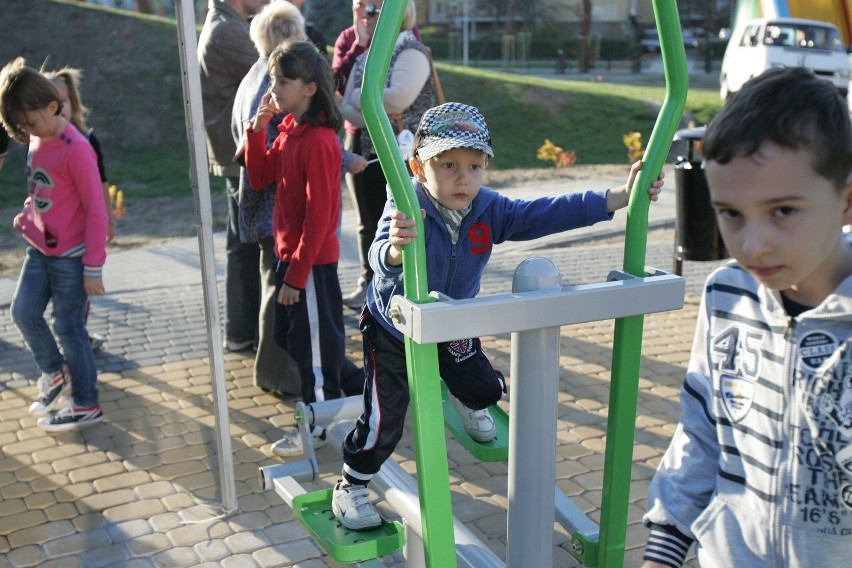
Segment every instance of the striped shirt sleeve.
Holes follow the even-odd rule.
[[[674,527],[652,524],[650,526],[651,531],[647,542],[643,560],[657,562],[673,568],[679,568],[683,565],[688,551],[692,543],[691,539],[681,533]]]

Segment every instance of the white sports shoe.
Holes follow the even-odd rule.
[[[473,410],[467,407],[462,403],[458,399],[448,392],[449,399],[453,406],[456,410],[463,422],[465,430],[470,437],[478,442],[484,443],[492,441],[496,436],[496,427],[492,417],[487,409]]]
[[[368,488],[363,485],[349,485],[343,486],[344,481],[339,481],[333,490],[332,508],[334,515],[341,524],[348,529],[356,531],[369,530],[381,525],[381,518],[371,502]]]
[[[298,426],[285,431],[283,437],[271,445],[271,452],[275,455],[282,457],[292,457],[304,455],[304,450]],[[327,445],[328,441],[327,437],[313,436],[312,444],[315,451]]]

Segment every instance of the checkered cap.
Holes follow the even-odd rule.
[[[491,139],[489,129],[483,116],[477,108],[464,104],[451,102],[443,104],[428,110],[422,117],[415,136],[414,146],[416,155],[423,160],[427,160],[444,152],[457,148],[469,148],[482,151],[491,157],[495,156],[491,147]]]

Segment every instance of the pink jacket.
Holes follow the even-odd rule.
[[[20,231],[27,241],[46,256],[67,257],[82,256],[86,276],[99,277],[105,260],[108,225],[106,206],[95,153],[88,141],[72,124],[68,123],[62,133],[54,139],[47,141],[35,137],[31,138],[27,160],[29,193],[20,220]]]

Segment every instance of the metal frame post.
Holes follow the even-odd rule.
[[[553,514],[555,502],[556,426],[558,414],[560,327],[550,327],[513,333],[511,345],[511,367],[512,387],[510,401],[510,415],[516,417],[510,423],[509,471],[508,475],[507,566],[519,568],[526,566],[552,566]],[[544,258],[531,258],[522,262],[516,269],[513,282],[513,292],[561,289],[561,274],[553,262]]]
[[[208,344],[216,433],[219,481],[224,513],[231,513],[238,508],[231,441],[223,356],[212,227],[213,223],[209,179],[206,167],[207,160],[200,80],[200,71],[197,59],[197,45],[194,4],[190,1],[176,0],[175,5],[186,122],[187,139],[189,147],[191,185],[195,199]]]

